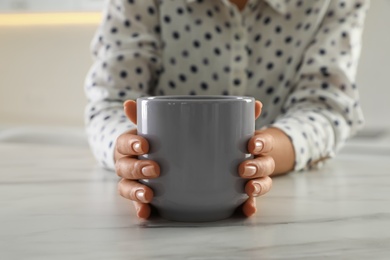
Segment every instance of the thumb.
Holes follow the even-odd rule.
[[[124,102],[124,111],[126,116],[136,125],[137,123],[137,106],[136,101],[132,100],[128,100]]]
[[[257,119],[260,115],[261,114],[263,105],[262,104],[260,101],[256,100],[255,105],[255,119]]]

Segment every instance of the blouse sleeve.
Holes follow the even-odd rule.
[[[280,129],[286,133],[292,141],[296,156],[295,171],[305,169],[315,166],[320,162],[335,155],[349,137],[356,133],[363,126],[363,116],[359,101],[359,96],[355,81],[356,72],[361,49],[361,40],[365,18],[370,2],[366,0],[358,0],[344,1],[342,7],[340,1],[332,0],[330,4],[324,19],[313,41],[307,49],[301,64],[297,68],[297,77],[293,88],[283,108],[284,113],[280,115],[272,126]]]
[[[88,102],[85,111],[85,118],[88,140],[93,153],[101,166],[110,169],[114,169],[114,150],[116,138],[121,134],[135,127],[126,117],[123,111],[123,101],[130,99],[135,99],[142,96],[152,95],[161,69],[161,51],[160,32],[158,12],[158,0],[145,1],[135,0],[124,1],[120,0],[109,0],[103,13],[102,21],[91,44],[94,62],[87,76],[84,87]]]

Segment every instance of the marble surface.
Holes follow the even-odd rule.
[[[87,147],[83,146],[67,146],[59,144],[9,143],[0,143],[0,259],[143,259],[186,259],[190,260],[211,259],[390,259],[390,148],[384,148],[373,156],[363,150],[352,154],[342,154],[318,171],[295,173],[274,179],[274,187],[270,193],[257,201],[259,210],[256,216],[248,219],[237,216],[223,221],[208,223],[176,223],[157,218],[147,221],[141,221],[136,218],[131,203],[118,195],[116,188],[119,178],[113,173],[98,168]]]

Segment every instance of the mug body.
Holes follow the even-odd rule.
[[[138,156],[141,160],[146,159],[155,161],[160,165],[161,173],[157,179],[146,179],[140,181],[154,190],[154,197],[151,204],[155,206],[163,218],[176,221],[213,221],[223,219],[231,216],[235,209],[248,198],[244,191],[246,181],[238,175],[238,166],[243,161],[254,157],[247,152],[247,143],[254,133],[255,129],[255,100],[251,97],[219,96],[162,96],[137,98],[137,126],[138,134],[148,140],[150,149],[148,154]]]

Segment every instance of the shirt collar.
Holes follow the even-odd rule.
[[[278,13],[282,14],[286,14],[287,10],[288,12],[288,7],[287,5],[288,1],[282,0],[257,0],[254,2],[259,1],[257,2],[263,1],[265,2]],[[189,3],[197,2],[197,0],[186,0],[188,4]],[[229,1],[227,0],[219,0],[222,1]]]

